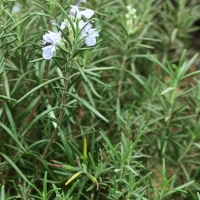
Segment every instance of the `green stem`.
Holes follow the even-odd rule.
[[[61,107],[58,118],[57,125],[44,151],[40,162],[37,167],[36,172],[34,178],[35,179],[39,178],[38,177],[39,172],[42,166],[42,164],[45,158],[46,157],[49,150],[57,135],[60,127],[61,125],[62,120],[64,112],[64,108],[63,104],[64,106],[66,99],[66,93],[68,86],[70,74],[70,71],[68,67],[68,70],[66,74],[66,77],[64,86],[64,90],[62,90]],[[70,62],[69,65],[70,67]]]
[[[118,98],[120,98],[121,92],[122,87],[123,75],[124,70],[126,61],[127,59],[126,54],[123,58],[120,70],[120,75],[118,76],[120,76],[118,88]]]

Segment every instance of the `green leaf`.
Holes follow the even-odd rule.
[[[194,62],[198,56],[198,54],[195,54],[189,61],[182,64],[182,66],[180,66],[177,76],[178,81],[181,81],[184,77],[186,73],[190,67]]]
[[[85,81],[86,82],[88,82],[88,80],[82,68],[75,62],[73,62],[76,67]]]
[[[48,84],[60,79],[66,79],[63,77],[57,77],[59,78],[55,78],[46,82],[41,84],[34,88],[26,94],[16,102],[13,106],[14,106],[23,100],[36,91],[45,86],[48,85]]]
[[[91,67],[93,68],[88,68],[87,71],[102,71],[107,70],[105,71],[114,69],[117,67]]]
[[[106,122],[109,123],[109,121],[102,115],[94,108],[87,102],[85,100],[81,98],[77,95],[71,93],[67,93],[74,98],[82,104],[92,112],[100,118]]]
[[[200,200],[200,195],[197,191],[197,194],[198,200]]]
[[[130,171],[136,176],[138,176],[138,174],[131,166],[127,165],[126,165],[123,167]]]
[[[185,48],[181,56],[178,66],[181,67],[184,61],[186,54],[187,50]]]
[[[14,27],[13,25],[9,31],[10,33],[11,31],[12,30],[17,27],[28,19],[32,17],[34,14],[33,12],[32,14],[26,15],[27,16],[21,19],[23,20],[16,22],[18,23],[14,23]]]
[[[135,194],[136,197],[137,195],[137,199],[135,200],[147,200],[147,199],[143,197],[146,192],[146,190],[144,191],[140,194]]]
[[[0,194],[1,194],[0,198],[1,200],[5,199],[5,186],[3,185],[1,185],[1,190]]]
[[[165,95],[164,94],[169,92],[170,91],[174,90],[176,88],[172,87],[170,87],[161,92],[161,95]]]
[[[39,59],[31,60],[30,63],[32,63],[39,62],[44,60],[44,58],[37,58]]]
[[[98,93],[93,86],[93,85],[90,81],[89,79],[88,82],[88,86],[89,86],[91,90],[94,94],[95,95],[99,98],[102,98]]]
[[[31,184],[25,176],[14,162],[6,155],[2,153],[0,153],[4,158],[15,170],[20,176],[23,180],[30,184]]]
[[[165,66],[154,57],[152,55],[148,54],[148,55],[150,59],[151,60],[160,66],[171,78],[172,76],[172,75],[170,71],[165,67],[167,66]]]
[[[17,101],[17,100],[11,98],[6,96],[0,95],[0,99],[5,99],[11,101],[11,103],[13,103]]]
[[[147,81],[143,78],[145,77],[143,77],[138,74],[131,72],[133,71],[125,70],[127,72],[137,80],[139,84],[140,83],[144,88],[145,90],[146,88],[146,91],[150,93],[149,89],[145,81]]]
[[[43,182],[43,193],[45,196],[46,198],[47,196],[47,171],[45,171]]]
[[[39,96],[38,96],[32,100],[28,106],[24,109],[23,108],[22,113],[21,111],[17,117],[17,121],[20,121],[21,120],[28,115],[31,111],[40,101],[42,97],[41,96],[40,94]]]
[[[3,74],[4,70],[4,57],[3,56],[5,55],[2,55],[0,59],[0,75]],[[3,52],[3,54],[4,54],[4,53]]]
[[[106,137],[100,130],[100,133],[106,143],[111,151],[115,156],[115,158],[120,164],[120,155],[119,157],[118,153],[114,147],[111,143],[108,137]]]
[[[71,177],[65,184],[66,185],[67,185],[72,181],[83,173],[85,172],[82,171],[80,171],[78,172]]]
[[[74,162],[75,159],[73,157],[73,152],[69,145],[63,130],[61,129],[59,129],[61,138],[65,152],[68,158],[68,163],[73,166],[75,165]]]
[[[59,107],[52,107],[54,108],[48,109],[46,110],[41,113],[35,118],[34,119],[28,126],[24,131],[21,136],[22,138],[34,125],[34,124],[38,121],[48,113],[52,111],[61,108]]]
[[[24,73],[19,77],[18,76],[17,81],[14,86],[11,92],[11,95],[13,95],[13,94],[18,92],[19,89],[19,87],[20,89],[23,84],[23,78],[29,74],[33,73],[34,71],[35,73],[35,69],[33,70],[31,70]]]
[[[187,187],[195,182],[196,181],[191,181],[178,187],[172,189],[166,192],[163,196],[163,198],[164,198],[176,192],[181,192],[188,193],[186,191],[182,190],[183,188]]]
[[[12,131],[15,135],[17,138],[17,130],[14,119],[13,118],[12,113],[7,104],[5,104],[5,109],[9,123],[10,123],[11,129]]]
[[[7,77],[7,74],[5,73],[3,73],[3,81],[5,82],[3,82],[5,90],[6,96],[10,98],[10,94],[9,81]]]
[[[137,187],[144,182],[144,180],[148,178],[152,173],[153,172],[149,172],[149,173],[143,176],[136,184]]]
[[[71,186],[72,187],[68,190],[67,195],[69,198],[72,193],[74,189],[75,189],[79,182],[79,180],[78,180]]]
[[[25,148],[23,147],[18,139],[12,131],[13,130],[10,130],[7,126],[0,122],[0,126],[6,131],[6,133],[10,135],[13,139],[19,146],[19,147],[25,151]]]

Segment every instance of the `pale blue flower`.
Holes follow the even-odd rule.
[[[87,46],[92,46],[96,45],[96,37],[99,36],[98,32],[94,29],[90,29],[88,33],[88,35],[85,40]]]
[[[79,29],[81,30],[82,29],[81,33],[82,37],[85,37],[86,36],[88,31],[92,28],[92,24],[90,23],[86,24],[83,20],[80,20],[79,23]]]
[[[70,14],[68,14],[72,17],[76,17],[77,19],[81,19],[82,15],[87,19],[91,18],[94,13],[94,11],[90,9],[88,9],[81,11],[79,10],[78,6],[71,6]]]
[[[71,9],[69,15],[71,18],[75,18],[76,17],[77,19],[81,19],[82,15],[87,19],[91,18],[94,13],[94,11],[90,9],[88,9],[81,11],[79,9],[79,4],[82,2],[87,2],[84,0],[80,0],[74,7],[72,4]]]
[[[87,9],[80,12],[86,19],[92,18],[91,17],[94,15],[94,11],[90,9]]]
[[[50,43],[53,45],[55,45],[60,41],[61,37],[61,32],[55,33],[51,31],[47,31],[49,32],[44,35],[43,36],[43,44]]]
[[[53,54],[54,50],[55,52],[55,47],[54,47],[51,45],[47,46],[42,48],[43,52],[42,55],[44,59],[48,60],[52,58]]]
[[[79,23],[79,29],[82,29],[81,33],[81,37],[85,37],[85,42],[87,46],[94,46],[96,43],[96,37],[99,36],[98,31],[97,33],[96,29],[92,29],[92,24],[90,23],[86,24],[82,19]]]
[[[69,15],[74,25],[74,27],[76,27],[76,23],[78,23],[78,27],[81,32],[81,38],[85,39],[85,42],[87,46],[92,46],[96,45],[96,37],[100,35],[98,33],[95,28],[94,30],[91,23],[87,23],[88,19],[92,17],[94,15],[94,11],[90,9],[86,9],[82,11],[79,10],[79,5],[81,2],[85,2],[87,0],[79,0],[79,1],[75,6],[71,6],[71,9]],[[42,48],[43,52],[42,53],[43,58],[48,60],[52,58],[57,45],[62,45],[62,41],[64,41],[61,36],[62,36],[62,32],[61,31],[57,32],[49,31],[44,35],[43,36],[43,45],[44,45],[49,42],[49,45]],[[66,21],[62,22],[60,26],[56,21],[52,21],[50,22],[59,27],[62,31],[63,30],[67,27],[68,27],[68,39],[73,40],[72,36],[74,35],[70,34],[72,28],[70,23]],[[81,20],[82,16],[85,21]]]
[[[64,30],[67,25],[65,22],[62,22],[60,28],[62,30]]]
[[[56,49],[56,45],[60,42],[61,38],[61,32],[55,33],[51,31],[47,31],[49,32],[44,35],[43,36],[43,45],[47,43],[48,43],[52,44],[48,46],[42,48],[43,52],[42,54],[43,58],[48,60],[52,58],[53,54],[53,53]],[[61,24],[62,28],[61,26],[62,29],[64,27],[64,23],[63,26]]]

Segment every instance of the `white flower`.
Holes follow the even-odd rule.
[[[42,48],[43,52],[42,54],[44,59],[47,59],[48,60],[52,58],[53,54],[53,53],[56,49],[56,45],[60,42],[61,38],[61,32],[55,33],[51,31],[47,31],[49,32],[44,35],[43,36],[43,45],[47,43],[48,43],[52,44],[48,46]]]
[[[62,22],[60,28],[62,30],[64,30],[67,25],[65,22]]]
[[[71,17],[77,17],[79,20],[81,17],[81,16],[78,6],[71,6],[71,9],[69,15]]]
[[[131,15],[135,20],[137,17],[136,12],[137,10],[136,9],[131,6],[133,5],[128,5],[127,7],[128,13],[124,16],[127,18],[129,18]]]
[[[128,5],[130,6],[127,6],[128,13],[125,15],[126,21],[126,27],[128,35],[133,34],[135,31],[135,27],[137,22],[137,18],[138,18],[136,14],[137,9],[136,11],[136,9],[131,6],[133,5]]]
[[[95,28],[93,29],[91,23],[88,23],[88,19],[92,17],[94,15],[94,11],[90,9],[86,9],[82,11],[79,10],[79,4],[82,2],[86,2],[86,0],[79,0],[79,1],[75,6],[71,6],[71,11],[70,9],[69,17],[71,18],[74,28],[77,28],[76,23],[78,23],[78,28],[81,32],[81,38],[85,39],[85,42],[87,46],[94,46],[96,43],[96,37],[99,36],[99,35]],[[43,36],[43,45],[44,45],[49,42],[49,45],[42,48],[43,52],[42,53],[43,58],[48,60],[52,58],[57,45],[62,45],[63,40],[61,36],[62,36],[62,32],[61,31],[57,32],[49,31],[44,35]],[[56,21],[51,21],[54,25],[59,26],[60,30],[64,30],[67,26],[68,32],[68,37],[70,41],[74,39],[73,27],[70,27],[73,25],[67,20],[66,20],[59,25]],[[81,20],[82,16],[85,21]]]
[[[96,43],[96,38],[93,36],[88,36],[85,41],[87,46],[94,46]]]
[[[94,46],[96,43],[96,37],[99,36],[98,31],[97,33],[96,29],[92,29],[92,25],[91,23],[87,23],[87,24],[82,20],[80,20],[79,23],[79,29],[82,29],[81,33],[81,37],[86,37],[85,40],[86,45],[89,46]]]
[[[94,11],[90,9],[88,9],[81,11],[79,10],[78,6],[71,6],[71,9],[69,15],[71,17],[76,17],[77,19],[81,19],[82,15],[87,19],[91,18],[92,16],[93,14],[94,16]]]
[[[55,45],[60,41],[61,37],[61,32],[55,33],[51,31],[47,31],[49,32],[44,35],[43,36],[43,44],[50,43],[53,45]]]
[[[87,19],[91,18],[94,14],[94,11],[90,9],[86,9],[86,10],[81,11],[81,14]]]
[[[93,24],[89,23],[86,25],[86,23],[82,20],[80,20],[79,23],[79,29],[81,30],[82,29],[81,33],[82,37],[86,36],[88,31],[91,29],[92,25]]]
[[[12,13],[19,13],[22,6],[18,3],[15,3],[13,7],[12,8]]]
[[[87,46],[94,46],[96,43],[96,37],[99,36],[98,31],[97,33],[96,29],[91,29],[88,31],[88,35],[85,40]]]
[[[55,45],[54,47],[51,45],[47,46],[42,48],[43,52],[42,55],[44,59],[48,60],[52,58],[53,54],[53,53],[55,50]]]

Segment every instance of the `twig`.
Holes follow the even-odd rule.
[[[123,74],[124,69],[127,58],[128,57],[124,56],[122,62],[120,70],[120,76],[118,88],[118,98],[120,98],[122,86]]]
[[[63,105],[65,104],[66,98],[66,91],[68,87],[70,72],[70,70],[68,70],[65,81],[64,89],[62,93],[61,107],[58,118],[58,122],[53,134],[51,138],[44,151],[40,162],[37,167],[36,172],[34,176],[34,179],[37,179],[38,177],[39,172],[42,166],[42,164],[45,158],[46,157],[49,150],[57,135],[60,127],[64,112],[64,108]]]

